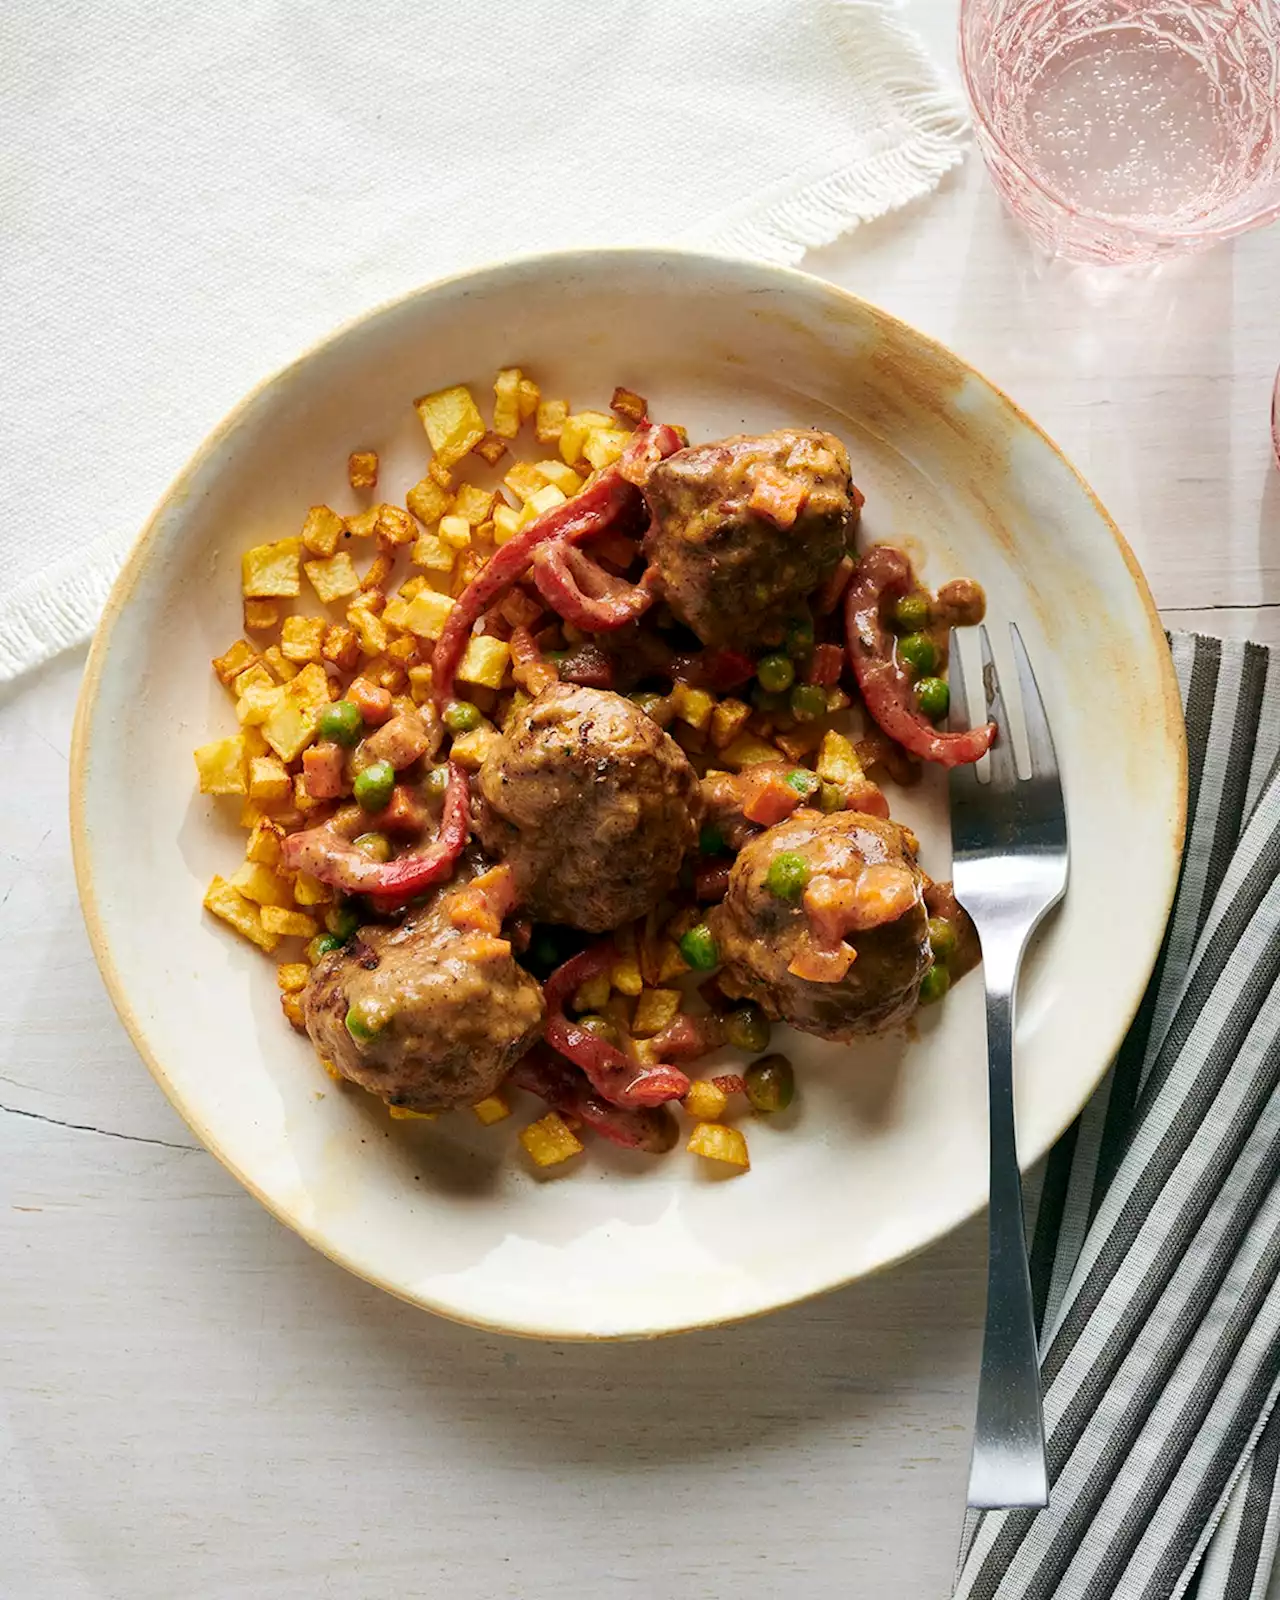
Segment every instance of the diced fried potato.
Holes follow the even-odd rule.
[[[357,592],[360,586],[360,581],[351,557],[346,551],[340,551],[330,557],[304,562],[303,569],[322,603],[329,604]]]
[[[483,1125],[492,1125],[511,1115],[511,1107],[501,1094],[495,1093],[475,1104],[472,1108],[474,1114]]]
[[[451,759],[470,772],[478,771],[500,737],[495,727],[483,726],[454,739],[449,753]]]
[[[720,758],[726,767],[735,771],[761,762],[782,760],[782,756],[777,747],[747,732],[741,732],[721,751]]]
[[[245,630],[253,632],[264,632],[276,627],[280,619],[280,608],[276,600],[247,598],[243,601],[243,615]]]
[[[601,1011],[608,1002],[611,990],[610,978],[608,972],[601,972],[581,985],[572,998],[573,1009],[580,1013]]]
[[[282,992],[292,994],[301,992],[306,986],[309,979],[309,967],[305,962],[280,964],[277,968],[277,983]]]
[[[212,665],[216,674],[224,686],[231,686],[236,678],[257,660],[257,653],[252,645],[242,639],[234,642],[223,655],[213,659]]]
[[[249,765],[248,793],[252,799],[268,802],[284,800],[290,792],[290,780],[283,763],[273,756],[251,758]]]
[[[250,760],[267,755],[269,749],[260,728],[256,726],[242,727],[241,733],[244,739],[246,758]]]
[[[291,538],[251,548],[242,556],[242,594],[248,598],[291,598],[300,594],[299,564],[301,544],[298,538]]]
[[[521,512],[503,502],[496,505],[494,511],[494,538],[498,545],[504,544],[519,531],[521,524]]]
[[[228,881],[241,895],[261,906],[290,907],[293,901],[289,883],[270,867],[246,859]]]
[[[263,929],[259,907],[247,899],[231,884],[218,875],[211,880],[203,900],[204,907],[258,947],[269,953],[275,949],[279,938]]]
[[[417,398],[414,403],[437,460],[446,468],[463,458],[486,431],[480,413],[470,392],[465,386],[457,385]]]
[[[656,988],[644,988],[639,996],[632,1022],[632,1032],[639,1037],[650,1037],[658,1033],[672,1022],[679,1010],[682,996],[678,990]]]
[[[716,703],[714,697],[704,690],[677,683],[673,688],[670,698],[676,717],[697,731],[705,730],[710,724]]]
[[[401,663],[384,654],[367,659],[362,669],[363,675],[376,685],[393,693],[398,693],[407,685],[407,675]]]
[[[522,376],[517,389],[517,401],[519,420],[523,422],[535,417],[541,398],[541,393],[538,385],[533,380]]]
[[[713,1122],[703,1121],[695,1127],[686,1147],[691,1153],[745,1170],[749,1169],[750,1164],[746,1141],[741,1131]]]
[[[380,655],[385,651],[388,641],[387,630],[379,615],[365,605],[353,604],[346,612],[347,621],[354,630],[360,642],[361,650],[368,656]]]
[[[581,1152],[584,1147],[557,1112],[552,1111],[521,1131],[519,1137],[521,1144],[538,1167],[543,1168],[558,1164]]]
[[[355,538],[370,538],[375,536],[381,507],[378,503],[353,516],[345,519],[345,532]]]
[[[385,503],[379,506],[376,527],[376,533],[379,540],[385,547],[396,548],[412,543],[418,535],[418,524],[408,511],[399,506]]]
[[[328,885],[307,873],[300,871],[294,876],[293,887],[293,896],[295,904],[299,907],[306,907],[327,904],[332,901],[333,893]]]
[[[382,589],[391,576],[394,564],[392,558],[384,551],[377,556],[366,573],[360,581],[360,588],[362,592]]]
[[[432,698],[433,675],[431,665],[421,664],[408,669],[410,692],[414,703],[419,706],[425,705]]]
[[[416,658],[418,650],[417,641],[413,636],[402,635],[392,639],[388,646],[387,655],[393,661],[404,667]]]
[[[728,1105],[728,1097],[722,1088],[710,1080],[699,1079],[691,1081],[688,1091],[682,1101],[683,1108],[692,1116],[702,1122],[718,1122],[726,1112]]]
[[[713,709],[710,726],[711,744],[720,751],[730,744],[741,731],[752,714],[752,706],[734,698],[727,698],[720,701]]]
[[[246,845],[246,861],[275,868],[279,863],[284,832],[283,828],[269,818],[263,817],[254,825]]]
[[[262,725],[267,742],[284,763],[288,763],[296,759],[313,739],[316,731],[317,713],[313,707],[301,705],[285,697]]]
[[[392,1105],[388,1107],[389,1116],[394,1120],[436,1120],[442,1113],[434,1111],[430,1112],[418,1111],[408,1107]]]
[[[454,476],[449,466],[437,457],[428,464],[428,475],[439,487],[447,492],[452,493],[454,489]]]
[[[467,549],[471,541],[471,525],[464,516],[450,514],[441,518],[438,527],[438,536],[444,544],[455,550]]]
[[[567,497],[571,497],[582,488],[584,480],[568,465],[562,461],[549,459],[537,462],[534,470],[548,483],[553,484]]]
[[[564,492],[554,484],[545,484],[529,497],[524,507],[523,520],[531,520],[565,503],[567,498]]]
[[[332,624],[326,630],[322,646],[322,659],[343,671],[353,671],[358,664],[360,654],[359,641],[353,630],[344,624]]]
[[[536,411],[535,426],[536,437],[539,443],[546,444],[558,442],[563,424],[569,413],[568,401],[563,400],[541,400]]]
[[[427,475],[412,488],[405,497],[408,509],[422,524],[432,524],[449,511],[453,503],[453,496],[438,484],[431,476]]]
[[[516,495],[523,502],[527,502],[533,494],[543,487],[547,481],[538,469],[528,462],[516,461],[505,475],[503,481]]]
[[[300,993],[282,993],[280,997],[281,1008],[287,1020],[294,1029],[300,1033],[305,1033],[305,1013]]]
[[[482,490],[474,485],[464,483],[459,486],[452,510],[453,515],[463,518],[473,527],[481,525],[490,518],[496,496],[494,491]]]
[[[494,466],[507,453],[507,444],[501,436],[493,432],[487,432],[473,447],[473,453],[478,454],[489,466]]]
[[[631,437],[629,433],[612,428],[597,428],[588,433],[582,447],[583,455],[593,468],[601,469],[611,464],[619,458]]]
[[[610,403],[611,409],[620,417],[633,424],[638,424],[646,419],[648,410],[647,402],[643,397],[624,387],[618,385],[613,392]]]
[[[634,929],[629,925],[617,930],[614,936],[614,943],[617,953],[616,958],[610,968],[609,974],[612,986],[621,993],[633,997],[639,996],[643,989],[643,980],[638,960],[636,941]]]
[[[263,652],[263,660],[277,680],[282,683],[290,681],[297,674],[297,668],[293,663],[286,659],[278,645],[273,645]]]
[[[321,708],[330,701],[332,681],[319,663],[308,663],[287,687],[286,694],[297,705]]]
[[[244,726],[256,726],[265,723],[279,704],[283,690],[269,681],[266,685],[256,682],[247,687],[245,692],[236,702],[236,718]]]
[[[409,604],[404,626],[417,636],[432,640],[438,639],[443,631],[445,622],[455,603],[449,597],[430,590],[424,590]]]
[[[559,441],[561,458],[572,467],[582,458],[587,437],[594,429],[613,429],[615,420],[612,416],[598,412],[589,411],[570,415],[562,423]]]
[[[820,779],[846,789],[863,779],[863,768],[852,742],[832,729],[823,734],[816,767],[817,774]]]
[[[301,542],[305,549],[314,556],[329,557],[335,553],[345,530],[345,522],[341,516],[326,505],[319,505],[309,508],[301,533]]]
[[[238,734],[205,744],[194,751],[194,757],[197,768],[200,792],[213,795],[228,794],[243,795],[248,793],[244,737]]]
[[[496,689],[500,687],[510,658],[510,648],[508,643],[490,635],[474,635],[469,638],[456,675],[460,681]]]
[[[323,637],[327,624],[325,619],[320,617],[290,616],[283,621],[280,649],[285,658],[294,663],[303,664],[320,661]]]
[[[275,687],[275,681],[263,661],[256,661],[236,678],[232,687],[234,693],[238,698],[243,696],[254,686],[261,686],[269,689]]]
[[[348,478],[351,488],[358,491],[372,488],[376,486],[379,468],[379,457],[375,451],[355,451],[350,453],[347,466]]]
[[[299,937],[309,940],[319,932],[319,925],[315,918],[304,912],[264,902],[261,913],[263,927],[269,932],[285,937]]]
[[[411,554],[411,560],[414,565],[422,567],[429,571],[446,573],[452,571],[457,552],[446,544],[438,535],[423,532],[418,537]]]
[[[399,593],[389,598],[382,614],[385,624],[390,628],[404,630],[407,626],[407,617],[409,609],[409,602]]]
[[[502,438],[509,439],[516,437],[520,425],[519,390],[523,375],[518,367],[499,371],[494,384],[495,401],[493,423],[493,431]]]

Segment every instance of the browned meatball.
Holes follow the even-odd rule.
[[[536,918],[593,931],[609,930],[646,913],[675,886],[681,864],[697,838],[701,805],[697,778],[680,747],[634,703],[615,693],[559,683],[544,691],[511,721],[479,771],[476,829],[486,848],[512,866],[522,907]]]
[[[916,862],[915,838],[898,824],[859,812],[820,813],[806,808],[750,841],[736,858],[725,900],[708,915],[725,966],[719,982],[728,994],[756,1000],[770,1015],[823,1038],[843,1041],[892,1026],[912,1014],[930,958],[923,878]],[[838,981],[813,981],[788,969],[816,953],[839,948],[842,940],[856,955]],[[808,873],[808,888],[791,900],[772,891],[766,881],[771,864],[783,853],[799,857]]]
[[[760,436],[741,436],[683,449],[652,468],[645,489],[653,519],[643,545],[657,583],[673,612],[709,646],[752,645],[802,610],[806,597],[829,576],[851,544],[861,499],[852,485],[846,448],[833,435],[816,430],[784,429]]]
[[[393,1105],[425,1112],[472,1105],[493,1092],[514,1063],[539,1035],[546,1011],[538,982],[514,961],[508,941],[454,927],[448,915],[448,890],[396,927],[366,926],[348,946],[325,957],[314,969],[303,998],[306,1028],[319,1055],[349,1078]],[[356,1039],[346,1024],[351,1009],[358,1032],[373,1030],[372,1037]]]

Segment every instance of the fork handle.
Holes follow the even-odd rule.
[[[1045,1507],[1048,1500],[1041,1385],[1015,1133],[1013,1085],[1013,1027],[1016,967],[1005,984],[988,970],[987,1009],[990,1139],[989,1255],[987,1309],[968,1497],[970,1507]]]

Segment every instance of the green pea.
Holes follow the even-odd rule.
[[[443,713],[443,720],[447,728],[455,735],[468,733],[475,730],[481,722],[481,714],[477,706],[468,701],[452,701],[447,704]]]
[[[788,655],[794,657],[802,657],[811,653],[815,644],[815,631],[812,619],[806,616],[794,619],[787,624],[786,637],[786,650]]]
[[[920,680],[915,689],[917,704],[924,715],[936,722],[946,716],[949,709],[950,697],[948,685],[944,680],[934,677],[927,677]]]
[[[806,798],[813,794],[820,786],[820,781],[814,773],[802,768],[790,770],[785,776],[783,782]]]
[[[395,769],[389,761],[381,760],[372,763],[355,776],[353,788],[355,797],[361,807],[367,811],[374,812],[383,810],[389,802],[396,779]]]
[[[933,641],[926,633],[914,632],[898,640],[897,651],[899,659],[907,664],[917,676],[924,677],[933,671],[937,662],[937,650]]]
[[[775,653],[761,657],[757,664],[757,678],[762,688],[769,693],[783,693],[791,687],[795,678],[795,668],[793,663],[786,655]]]
[[[354,1001],[348,1008],[345,1019],[345,1026],[351,1037],[358,1043],[367,1043],[383,1032],[390,1022],[390,1016],[386,1008],[377,1001]]]
[[[790,692],[789,704],[792,715],[800,722],[812,722],[825,715],[827,708],[826,690],[819,685],[796,684]]]
[[[342,948],[346,941],[333,933],[324,933],[316,936],[309,941],[305,949],[306,958],[313,965],[320,961],[323,957],[334,950]]]
[[[596,1014],[588,1014],[577,1019],[577,1025],[595,1036],[616,1047],[620,1044],[620,1039],[617,1027],[606,1017]]]
[[[700,831],[699,838],[699,851],[702,855],[711,856],[727,853],[727,847],[723,832],[717,824],[712,823],[703,826]]]
[[[913,592],[899,598],[894,607],[893,619],[896,629],[902,633],[907,634],[919,631],[927,626],[930,620],[930,604],[926,594],[919,592]]]
[[[839,784],[824,781],[821,785],[818,799],[819,809],[825,813],[830,814],[845,809],[845,793]]]
[[[788,707],[788,699],[781,693],[769,692],[758,684],[751,690],[751,700],[754,707],[763,713],[770,715],[777,715]]]
[[[954,924],[946,918],[933,916],[928,919],[928,935],[935,962],[947,963],[955,953],[958,945],[958,937]]]
[[[390,841],[383,835],[375,831],[370,831],[357,837],[353,842],[356,848],[375,862],[384,863],[390,860],[391,854]]]
[[[360,926],[360,918],[355,909],[348,903],[331,909],[325,919],[327,929],[344,943],[354,935]]]
[[[777,1052],[763,1057],[750,1065],[743,1075],[749,1100],[755,1110],[767,1114],[785,1110],[792,1102],[795,1091],[794,1070],[787,1057]]]
[[[359,708],[350,700],[340,700],[326,705],[319,714],[317,728],[319,739],[332,741],[346,747],[354,746],[361,737],[364,724]]]
[[[761,1007],[754,1002],[748,1001],[734,1008],[724,1017],[724,1031],[726,1042],[736,1048],[748,1053],[756,1053],[767,1048],[770,1037],[770,1024]]]
[[[719,953],[714,937],[706,923],[701,923],[687,931],[679,941],[680,953],[692,969],[708,972],[719,964]]]
[[[921,1005],[933,1004],[941,1000],[949,990],[951,983],[950,973],[944,964],[936,962],[926,972],[919,991],[919,1000]]]
[[[447,766],[441,765],[431,768],[426,775],[424,787],[428,796],[437,799],[442,798],[449,784],[449,772]]]
[[[808,865],[800,855],[790,852],[781,852],[773,858],[766,875],[766,887],[778,898],[794,901],[798,900],[809,882],[810,872]]]

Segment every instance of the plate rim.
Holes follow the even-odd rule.
[[[896,326],[977,378],[1016,419],[1044,443],[1081,488],[1116,545],[1138,595],[1157,648],[1167,729],[1171,729],[1177,788],[1162,931],[1167,925],[1180,873],[1186,833],[1188,760],[1185,725],[1172,653],[1148,582],[1126,538],[1089,483],[1059,446],[996,382],[949,346],[873,302],[815,274],[787,266],[712,251],[641,245],[577,248],[514,254],[430,280],[362,310],[311,342],[297,356],[256,383],[208,433],[163,492],[135,538],[113,583],[90,644],[75,709],[69,758],[69,812],[72,858],[79,902],[94,957],[113,1007],[143,1062],[173,1108],[212,1156],[276,1219],[337,1266],[401,1301],[478,1331],[562,1343],[622,1343],[663,1338],[751,1321],[878,1275],[925,1251],[973,1219],[986,1206],[986,1196],[946,1228],[870,1267],[755,1309],[654,1328],[620,1332],[568,1331],[473,1316],[422,1293],[414,1293],[363,1266],[263,1190],[210,1134],[177,1094],[120,980],[97,900],[86,817],[86,780],[88,746],[113,633],[141,576],[163,517],[257,401],[323,350],[382,316],[462,282],[527,270],[567,270],[619,259],[661,266],[677,259],[701,265],[749,271],[811,293],[815,290]],[[1018,1160],[1023,1173],[1049,1152],[1095,1092],[1135,1018],[1159,952],[1163,931],[1156,938],[1140,984],[1120,1013],[1123,1024],[1079,1103],[1043,1143]]]

